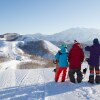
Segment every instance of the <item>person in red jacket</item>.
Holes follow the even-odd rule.
[[[80,43],[79,43],[75,41],[75,42],[69,52],[68,60],[69,62],[69,78],[71,82],[75,83],[76,82],[75,79],[75,75],[74,77],[75,73],[77,73],[77,81],[79,84],[82,80],[82,74],[81,69],[81,65],[84,59],[84,53],[81,47]]]

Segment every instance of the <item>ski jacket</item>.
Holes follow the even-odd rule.
[[[84,58],[84,53],[82,49],[82,48],[79,47],[79,43],[75,43],[72,47],[70,51],[69,52],[68,60],[69,62],[69,68],[72,69],[78,69],[76,68],[81,69],[81,63],[83,62]]]
[[[61,48],[60,52],[59,50],[58,52],[55,56],[55,58],[58,62],[58,66],[64,68],[68,67],[68,53],[66,49],[67,48]]]
[[[90,66],[98,67],[100,64],[99,60],[100,62],[100,46],[99,42],[95,42],[95,38],[93,41],[93,45],[91,46],[89,46],[85,47],[85,50],[90,52],[90,56],[88,62]]]

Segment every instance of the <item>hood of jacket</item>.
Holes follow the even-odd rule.
[[[94,46],[95,45],[98,45],[99,43],[99,41],[96,37],[93,41]]]
[[[66,48],[64,47],[62,48],[61,48],[60,52],[63,53],[67,53],[68,52]]]

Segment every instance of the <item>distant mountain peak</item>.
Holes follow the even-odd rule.
[[[100,29],[90,28],[82,28],[76,27],[78,28],[71,28],[61,32],[51,35],[44,35],[40,33],[32,34],[28,35],[24,35],[20,36],[18,40],[23,41],[33,41],[40,40],[55,41],[69,41],[74,42],[72,41],[76,40],[80,42],[84,42],[91,41],[95,38],[96,38],[100,39]]]

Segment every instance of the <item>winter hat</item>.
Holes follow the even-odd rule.
[[[96,37],[93,41],[93,44],[99,44],[99,42],[97,38]]]
[[[76,40],[74,40],[74,43],[78,43],[78,41]]]
[[[78,47],[82,48],[81,44],[77,41],[75,39],[74,42],[73,47],[79,46]]]
[[[60,49],[65,48],[67,48],[67,45],[66,44],[62,44],[60,47]]]

